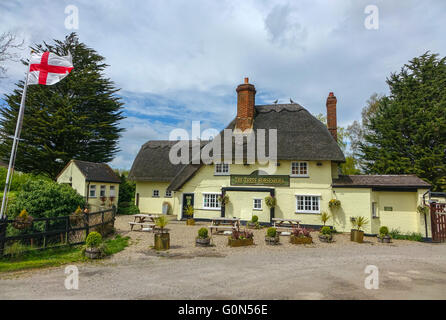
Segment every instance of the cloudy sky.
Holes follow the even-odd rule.
[[[408,60],[429,50],[444,56],[446,52],[445,30],[446,0],[397,0],[373,1],[369,0],[231,1],[194,0],[182,1],[112,1],[108,0],[68,1],[0,0],[0,32],[13,31],[28,44],[63,38],[72,31],[76,31],[82,41],[105,57],[108,64],[107,74],[121,90],[126,118],[121,125],[127,129],[120,141],[121,151],[111,164],[117,168],[129,168],[141,145],[149,139],[168,139],[170,131],[175,128],[190,129],[192,120],[202,120],[202,128],[222,129],[236,114],[236,87],[247,76],[257,89],[256,104],[270,103],[275,100],[285,103],[291,98],[305,107],[314,114],[325,113],[325,100],[331,90],[338,97],[338,124],[344,126],[359,118],[361,110],[372,93],[387,93],[386,78],[392,72],[398,71]],[[20,63],[8,63],[8,78],[0,80],[0,96],[11,91],[16,81],[23,78],[25,71]],[[78,30],[66,29],[66,8],[71,5],[78,9]],[[366,28],[365,22],[374,23],[365,11],[370,4],[379,9],[379,29]]]

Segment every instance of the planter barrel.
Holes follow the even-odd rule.
[[[205,247],[209,246],[210,244],[210,237],[206,237],[208,238],[196,238],[196,246]]]
[[[364,231],[352,230],[351,239],[353,239],[352,241],[359,243],[363,243]]]
[[[97,259],[101,257],[101,250],[99,248],[87,247],[85,250],[85,256],[90,259]]]
[[[154,246],[156,250],[168,250],[170,247],[170,234],[168,233],[155,233],[154,236]]]
[[[377,236],[378,242],[385,243],[391,243],[391,237],[387,235],[383,237],[378,236],[378,238]]]
[[[265,236],[265,243],[268,245],[278,245],[280,243],[280,239],[279,236],[273,237],[271,237]]]
[[[186,220],[186,225],[195,225],[195,220],[192,218]]]
[[[253,245],[254,243],[253,238],[247,239],[236,239],[228,238],[228,245],[232,247],[236,247],[245,246]]]
[[[319,235],[319,239],[322,243],[323,242],[329,243],[333,241],[333,237],[331,234],[330,236],[324,235]]]
[[[293,235],[291,235],[290,238],[290,243],[295,244],[312,244],[313,242],[311,237],[297,237]]]

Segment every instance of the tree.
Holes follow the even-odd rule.
[[[374,174],[416,174],[433,185],[434,190],[442,190],[446,175],[446,58],[428,52],[413,59],[403,66],[399,73],[392,73],[387,80],[390,90],[390,95],[378,99],[375,113],[365,125],[364,141],[360,143],[360,151],[363,157],[366,172]]]
[[[107,66],[104,62],[104,57],[100,56],[97,52],[80,42],[76,34],[72,32],[64,41],[54,40],[54,46],[46,43],[36,45],[32,49],[37,52],[49,51],[59,55],[66,55],[70,52],[73,58],[74,70],[63,80],[52,86],[33,85],[28,88],[23,126],[16,161],[16,169],[25,172],[42,173],[54,179],[69,160],[74,159],[96,162],[110,162],[118,151],[117,143],[123,129],[118,127],[118,122],[123,119],[122,112],[122,104],[115,94],[119,89],[114,88],[114,83],[103,75],[103,71]],[[3,141],[0,145],[0,158],[5,161],[9,160],[12,141],[10,137],[14,135],[15,128],[24,82],[20,81],[12,94],[6,95],[7,105],[0,107],[0,135]]]
[[[19,42],[14,34],[10,32],[5,32],[0,35],[0,78],[4,78],[7,70],[6,65],[6,61],[17,61],[19,57],[17,53],[13,49],[20,49],[23,45],[23,41]]]

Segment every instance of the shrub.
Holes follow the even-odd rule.
[[[246,231],[233,230],[231,236],[231,238],[235,240],[242,239],[249,239],[253,238],[253,233],[249,231],[245,230]]]
[[[207,228],[202,227],[202,229],[201,227],[198,231],[198,237],[202,239],[204,239],[208,238],[208,232]]]
[[[308,229],[299,227],[300,228],[293,228],[292,230],[292,234],[297,237],[311,237],[310,231]]]
[[[277,234],[277,232],[276,228],[272,227],[271,227],[267,229],[267,236],[273,238],[275,238]]]
[[[92,248],[98,248],[102,243],[102,237],[100,233],[96,232],[90,232],[87,237],[86,240],[86,246]]]
[[[164,215],[162,215],[157,218],[156,218],[155,222],[156,226],[160,228],[161,230],[161,232],[163,232],[165,227],[168,224],[168,220],[166,216]]]
[[[15,241],[9,246],[5,248],[4,253],[5,255],[9,255],[13,259],[21,257],[27,250],[27,247],[19,242],[20,241]]]
[[[257,223],[259,218],[258,217],[257,215],[253,215],[251,221],[253,223]]]
[[[385,226],[381,226],[383,227],[380,227],[379,231],[380,235],[384,235],[384,236],[389,234],[389,231],[387,227]]]
[[[323,235],[331,235],[332,233],[332,231],[330,227],[326,226],[325,226],[321,228],[320,233]]]
[[[186,215],[190,217],[192,217],[194,213],[194,209],[193,206],[189,205],[186,208]]]
[[[402,240],[419,241],[423,241],[423,237],[422,237],[421,233],[416,233],[414,232],[410,234],[405,235],[401,233],[399,229],[392,229],[389,233],[390,237],[394,239]]]
[[[355,218],[355,222],[354,225],[359,232],[364,226],[368,224],[368,219],[362,216],[359,216]]]
[[[322,221],[324,226],[325,226],[327,221],[331,218],[330,214],[326,213],[328,212],[323,211],[321,215],[321,221]]]
[[[139,214],[140,212],[139,208],[132,202],[123,202],[118,206],[118,210],[117,213],[123,215],[132,215]]]

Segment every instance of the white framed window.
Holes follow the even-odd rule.
[[[262,210],[262,199],[253,199],[253,210]]]
[[[109,196],[111,197],[115,197],[116,193],[115,195],[115,186],[110,186],[110,191]]]
[[[170,191],[166,190],[165,193],[165,197],[172,197],[172,191]]]
[[[106,195],[106,187],[105,185],[101,185],[100,188],[100,197],[105,197]]]
[[[203,193],[203,209],[219,210],[220,208],[220,204],[218,200],[218,198],[220,194],[218,193]]]
[[[153,190],[152,197],[159,197],[160,193],[159,194],[159,190]]]
[[[229,175],[230,171],[230,167],[228,163],[218,163],[216,164],[215,165],[215,175]]]
[[[294,177],[307,177],[309,176],[308,171],[308,162],[301,162],[297,161],[291,163],[291,176]]]
[[[320,198],[322,198],[318,195],[296,195],[296,212],[299,213],[316,213],[316,214],[320,213]]]
[[[96,185],[90,185],[89,188],[89,197],[91,198],[95,198],[96,196]]]

